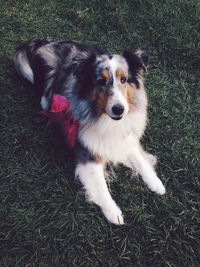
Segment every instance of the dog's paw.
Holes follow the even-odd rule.
[[[166,190],[163,184],[160,179],[157,179],[155,180],[150,184],[148,186],[152,191],[160,195],[164,195],[166,192]]]
[[[118,225],[122,225],[124,224],[124,220],[123,217],[122,212],[119,207],[115,204],[113,205],[109,205],[105,207],[102,208],[102,210],[104,214],[108,221],[114,224]]]

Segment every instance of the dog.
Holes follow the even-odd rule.
[[[70,101],[70,113],[78,124],[76,142],[74,146],[74,150],[76,155],[76,162],[75,175],[83,185],[87,199],[100,207],[103,213],[109,222],[118,225],[124,224],[124,219],[121,210],[113,199],[108,189],[105,177],[106,166],[111,163],[115,165],[121,163],[136,171],[142,178],[148,188],[160,195],[165,194],[165,187],[157,175],[154,169],[156,161],[156,157],[144,151],[141,145],[140,140],[144,132],[147,122],[147,97],[144,86],[144,80],[143,76],[148,64],[148,57],[139,48],[133,51],[129,50],[125,50],[122,54],[109,54],[104,49],[94,46],[69,41],[61,42],[46,40],[31,40],[21,45],[16,51],[14,57],[14,63],[17,71],[20,75],[33,84],[38,89],[41,96],[41,106],[44,111],[50,111],[53,95],[59,95]]]

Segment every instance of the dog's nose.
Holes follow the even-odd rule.
[[[114,115],[118,115],[116,116],[122,115],[122,114],[124,111],[124,107],[122,105],[118,104],[116,106],[115,104],[112,108],[112,111]]]

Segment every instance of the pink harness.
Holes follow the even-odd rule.
[[[48,117],[47,127],[48,126],[52,124],[59,124],[61,127],[65,135],[67,143],[70,147],[74,147],[76,143],[77,139],[78,125],[78,121],[74,119],[74,118],[69,110],[71,104],[69,100],[63,96],[62,96],[58,94],[53,94],[52,99],[51,106],[50,110],[45,110],[41,113]]]

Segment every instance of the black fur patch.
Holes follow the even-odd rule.
[[[141,53],[141,54],[136,52],[138,51],[136,50],[133,52],[130,51],[130,50],[126,50],[123,52],[123,56],[127,61],[129,66],[130,72],[130,76],[128,80],[128,82],[132,82],[137,86],[135,87],[139,88],[138,73],[142,70],[146,71],[146,69],[148,62],[148,56],[145,55]]]
[[[76,150],[77,162],[79,162],[84,163],[84,164],[92,161],[96,161],[96,158],[87,150],[89,149],[87,149],[79,143],[76,146]]]
[[[91,93],[94,86],[94,65],[93,67],[96,57],[97,56],[93,53],[85,60],[81,63],[79,67],[75,73],[76,76],[77,74],[77,80],[78,80],[80,84],[78,93],[78,97],[83,98],[87,97]]]

